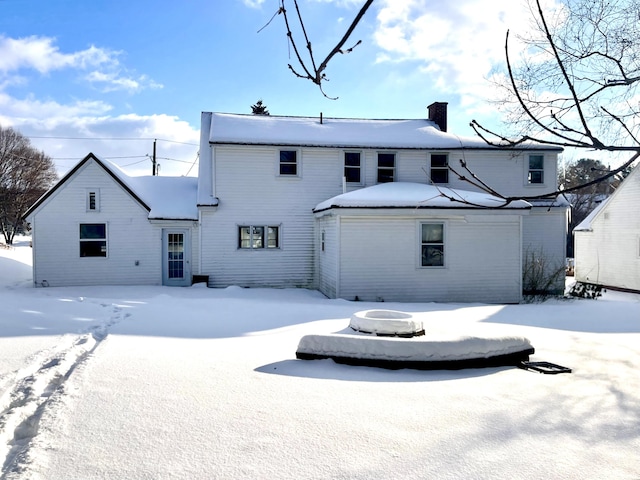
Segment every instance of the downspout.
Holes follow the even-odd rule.
[[[340,267],[341,263],[341,243],[342,245],[341,236],[341,215],[336,215],[336,290],[335,297],[340,299],[340,285],[341,271]]]
[[[198,275],[202,275],[203,270],[202,269],[202,256],[203,258],[202,249],[202,212],[201,208],[198,208]]]
[[[35,214],[32,218],[31,227],[31,238],[32,260],[32,276],[33,286],[37,286],[37,278],[36,270],[37,266],[36,259],[36,241]]]
[[[524,272],[523,268],[524,266],[523,261],[524,263],[523,254],[523,230],[524,232],[523,225],[523,220],[524,216],[521,214],[519,217],[519,235],[520,239],[519,258],[520,267],[519,284],[518,291],[519,301],[522,301],[523,295],[523,278]]]

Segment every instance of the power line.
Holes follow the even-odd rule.
[[[26,136],[27,138],[34,139],[47,139],[70,140],[104,140],[137,141],[151,141],[156,140],[165,142],[194,146],[199,146],[198,144],[167,139],[146,137],[78,137],[56,136]]]

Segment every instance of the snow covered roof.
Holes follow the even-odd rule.
[[[575,227],[573,231],[592,231],[592,224],[596,217],[600,215],[603,210],[609,205],[613,206],[612,199],[616,198],[620,193],[622,191],[630,185],[635,184],[632,182],[640,182],[640,178],[636,179],[636,175],[640,175],[640,165],[638,165],[632,169],[629,175],[625,178],[614,192],[600,203],[579,225]],[[628,208],[632,208],[636,206],[629,205]],[[624,206],[621,208],[627,208]]]
[[[528,200],[531,205],[535,207],[569,207],[571,204],[568,198],[563,194],[557,196],[553,198],[546,199]]]
[[[72,169],[53,187],[28,209],[23,217],[27,217],[52,194],[70,178],[85,164],[91,160],[95,161],[137,201],[149,212],[148,219],[183,220],[198,220],[198,215],[196,199],[197,195],[197,177],[170,177],[148,176],[133,177],[128,175],[115,164],[90,153]]]
[[[197,177],[176,177],[142,176],[140,177],[128,177],[128,183],[132,188],[145,202],[150,208],[149,219],[173,219],[198,220],[198,213],[196,204],[197,186]]]
[[[503,208],[504,200],[485,193],[454,189],[425,184],[402,182],[391,182],[364,188],[339,195],[318,204],[314,209],[315,213],[334,208],[445,208],[449,209],[476,208],[528,209],[532,206],[528,202],[520,200],[511,203]]]
[[[332,118],[276,116],[212,113],[209,142],[213,144],[227,144],[334,147],[349,148],[422,149],[498,149],[477,138],[460,137],[451,133],[441,131],[433,121],[425,119],[388,119],[384,120]],[[531,144],[518,149],[561,150],[561,148]]]
[[[591,226],[592,222],[599,213],[605,206],[607,204],[611,197],[608,198],[599,203],[589,214],[584,220],[575,227],[573,231],[590,231],[592,230]]]
[[[130,176],[113,163],[103,159],[99,159],[114,175],[141,199],[149,211],[149,219],[198,220],[197,201],[197,177]]]

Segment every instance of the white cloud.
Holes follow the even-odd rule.
[[[158,139],[157,152],[162,175],[195,175],[198,168],[190,168],[196,158],[200,131],[177,117],[163,114],[143,115],[131,114],[111,115],[112,107],[103,101],[76,101],[65,105],[51,100],[43,101],[30,97],[26,99],[18,100],[0,92],[0,125],[14,127],[31,139],[33,145],[53,158],[60,175],[64,175],[76,163],[90,152],[112,160],[132,175],[151,174],[151,163],[147,156],[152,154],[153,139]]]
[[[119,58],[123,52],[91,46],[87,49],[69,53],[62,52],[55,44],[55,38],[34,36],[18,39],[10,38],[0,35],[0,91],[4,90],[7,86],[16,84],[16,79],[25,77],[19,77],[19,72],[26,70],[34,70],[43,75],[59,70],[68,70],[91,71],[82,78],[94,85],[99,85],[102,92],[123,91],[135,93],[147,88],[162,88],[162,85],[155,82],[145,75],[132,76],[121,64]]]
[[[82,69],[99,66],[117,66],[120,52],[103,49],[92,46],[85,50],[71,53],[62,53],[55,44],[55,38],[33,36],[17,39],[0,36],[0,73],[6,74],[18,71],[22,69],[33,69],[43,74],[56,70],[70,68],[77,68]]]
[[[28,119],[35,120],[39,122],[51,121],[55,123],[57,119],[71,118],[88,115],[100,115],[105,114],[111,110],[111,106],[104,102],[100,101],[76,101],[69,104],[61,104],[52,100],[40,100],[30,96],[25,99],[16,99],[6,94],[0,92],[0,109],[5,116],[5,123],[12,123],[6,119],[15,118],[18,122],[22,119]]]
[[[435,85],[441,92],[460,95],[461,103],[470,110],[487,108],[486,99],[495,98],[495,90],[487,78],[494,74],[496,67],[504,64],[505,56],[504,46],[507,29],[512,32],[511,40],[517,49],[515,34],[530,32],[531,13],[522,2],[510,0],[496,0],[489,4],[483,0],[461,0],[454,2],[432,2],[425,0],[382,0],[377,16],[377,27],[373,38],[382,51],[377,58],[377,62],[418,62],[420,70],[430,77]]]
[[[92,84],[98,86],[99,90],[104,93],[124,90],[133,93],[143,90],[145,88],[163,88],[163,85],[157,83],[151,80],[145,75],[138,76],[137,78],[121,76],[119,72],[108,72],[92,71],[84,78]]]
[[[243,0],[243,3],[247,6],[251,8],[260,8],[265,1],[266,0]]]

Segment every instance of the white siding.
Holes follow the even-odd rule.
[[[575,231],[575,277],[578,281],[640,291],[640,214],[637,207],[640,203],[640,170],[632,173],[591,223],[592,231]]]
[[[336,293],[338,276],[338,262],[340,261],[338,240],[337,235],[337,226],[336,217],[328,216],[324,216],[318,220],[318,234],[319,238],[318,247],[318,263],[319,267],[318,283],[318,287],[321,292],[330,298],[336,298]],[[324,236],[324,249],[322,248],[323,244],[323,234]]]
[[[464,217],[434,217],[422,212],[419,216],[403,216],[340,217],[340,272],[338,297],[352,300],[356,298],[367,301],[418,301],[512,303],[521,300],[521,266],[520,262],[521,226],[519,215],[497,215],[471,214]],[[424,268],[420,266],[420,245],[419,228],[421,221],[440,221],[445,221],[445,268]]]
[[[311,211],[317,204],[343,192],[344,149],[322,148],[298,148],[299,173],[297,177],[278,176],[279,148],[267,146],[215,145],[213,150],[215,189],[220,205],[214,209],[201,209],[201,273],[210,276],[210,286],[219,287],[238,285],[249,287],[295,287],[318,288],[329,296],[336,296],[335,288],[341,287],[344,273],[351,279],[361,277],[343,270],[338,277],[336,262],[345,263],[345,252],[340,250],[343,238],[337,236],[341,226],[337,225],[328,234],[336,236],[333,266],[319,254],[319,231]],[[465,158],[471,168],[482,178],[492,176],[487,182],[505,194],[537,194],[553,190],[556,183],[532,187],[526,185],[527,156],[504,151],[481,150],[466,152],[449,152],[450,163],[457,165],[459,158]],[[429,150],[396,150],[396,181],[428,182]],[[238,229],[239,225],[280,226],[280,248],[248,250],[238,248]],[[502,264],[510,262],[505,268],[510,274],[516,269],[521,276],[520,243],[514,262],[511,257],[501,258],[497,270],[497,286],[487,285],[486,301],[519,301],[520,279],[510,285],[505,294]],[[377,153],[385,150],[362,149],[362,185],[349,185],[349,190],[374,185],[377,179]],[[440,285],[437,297],[469,301],[468,288]],[[471,280],[478,260],[467,262],[453,273],[449,270],[437,278],[456,282],[461,271]],[[483,230],[494,244],[506,243],[512,246],[513,232],[509,232],[508,239],[496,238],[502,230],[488,228]],[[556,154],[546,154],[545,177],[555,179]],[[411,277],[422,283],[434,275],[415,268],[415,258],[411,260]],[[404,294],[409,288],[406,281],[395,281],[397,293],[393,297],[414,298],[414,294]],[[450,186],[463,189],[473,189],[452,175]],[[374,292],[364,292],[368,298],[385,297]],[[415,238],[411,238],[412,251],[415,251]],[[451,232],[462,231],[455,226]],[[346,296],[341,289],[338,296]],[[564,227],[558,235],[564,235]]]
[[[421,183],[428,183],[430,178],[430,153],[448,153],[449,163],[457,172],[470,178],[470,174],[462,169],[460,159],[465,161],[470,171],[496,191],[505,196],[534,196],[554,192],[557,186],[557,153],[538,152],[544,156],[544,183],[531,185],[527,183],[529,153],[508,151],[484,150],[463,151],[459,150],[446,151],[414,150],[377,150],[363,149],[361,153],[362,185],[348,184],[348,191],[377,184],[377,156],[378,152],[396,153],[395,181]],[[454,173],[449,172],[449,182],[446,186],[457,189],[468,190],[479,190],[468,182],[460,180]],[[344,151],[354,151],[347,149],[336,149],[333,154],[339,157],[338,174],[341,178],[344,173]],[[331,155],[331,149],[315,149],[325,155]]]
[[[216,287],[235,285],[250,287],[315,287],[315,230],[313,208],[323,200],[342,193],[343,157],[338,149],[300,149],[299,154],[299,177],[278,176],[279,149],[274,147],[232,147],[216,146],[215,151],[215,167],[216,191],[220,203],[216,210],[202,212],[202,273],[210,276],[210,285]],[[280,227],[280,249],[243,250],[238,248],[238,229],[239,225],[274,225]]]
[[[35,233],[33,240],[34,256],[34,283],[38,286],[94,285],[103,284],[162,284],[161,261],[161,234],[162,224],[151,225],[147,218],[148,212],[142,207],[94,161],[90,160],[84,165],[41,205],[36,210],[30,219]],[[80,223],[106,223],[108,257],[79,257],[79,227]],[[88,212],[86,206],[87,189],[99,189],[99,211]]]
[[[566,262],[566,234],[568,226],[567,208],[561,207],[552,208],[544,207],[533,207],[529,216],[523,217],[523,255],[525,259],[530,256],[541,259],[547,264],[550,272],[558,269],[563,270]],[[564,275],[560,275],[555,290],[560,294],[564,289]]]

